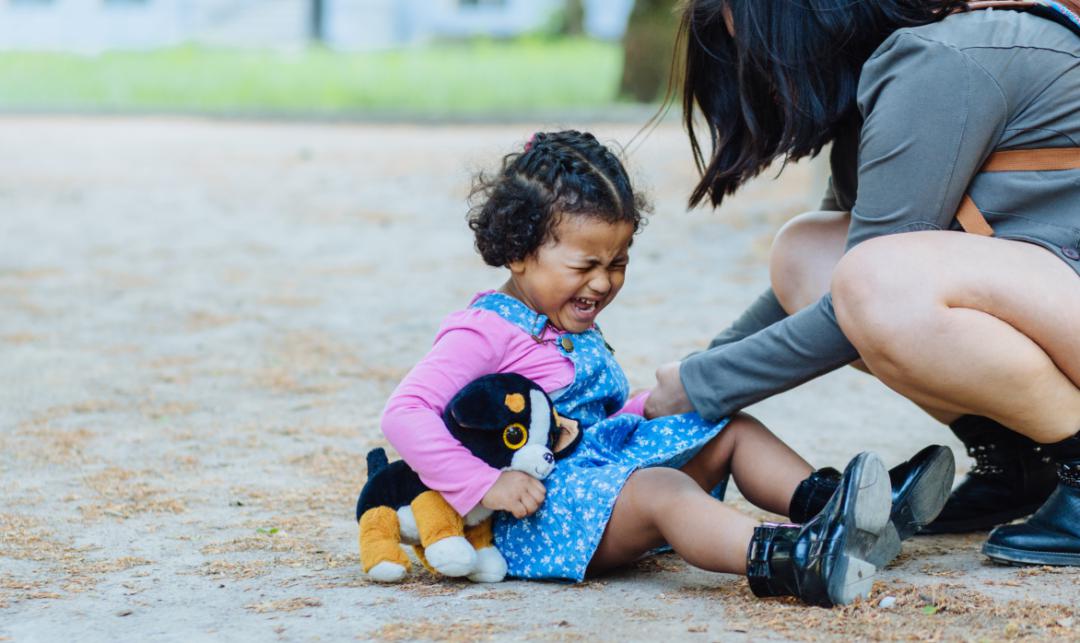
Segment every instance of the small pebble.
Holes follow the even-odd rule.
[[[878,605],[879,608],[886,609],[892,608],[896,603],[897,599],[893,596],[887,596],[882,598]]]
[[[125,609],[120,611],[116,613],[116,616],[121,617],[125,617],[130,615],[133,614],[133,610],[129,609]]]

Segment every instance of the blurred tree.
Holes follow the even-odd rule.
[[[311,39],[316,42],[323,42],[325,39],[325,27],[324,23],[325,9],[325,0],[312,0],[310,12],[310,29]]]
[[[621,96],[641,102],[652,102],[661,98],[668,86],[677,26],[675,11],[676,3],[671,0],[635,0],[624,39],[624,67],[619,92]]]
[[[584,31],[584,11],[583,0],[566,0],[565,12],[563,30],[566,35],[581,35]]]

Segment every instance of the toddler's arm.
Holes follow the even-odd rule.
[[[442,420],[443,411],[456,393],[475,378],[498,371],[501,354],[481,330],[460,325],[444,327],[431,350],[409,373],[391,396],[383,413],[382,428],[384,435],[428,487],[441,493],[450,505],[463,516],[479,504],[501,473],[475,456],[451,435]]]
[[[632,396],[620,410],[615,413],[612,417],[623,414],[632,414],[644,416],[645,403],[652,391],[651,388],[643,391],[638,392]]]

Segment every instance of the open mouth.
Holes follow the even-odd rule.
[[[595,300],[583,298],[573,298],[571,302],[575,310],[582,315],[588,315],[594,313],[598,307],[599,302]]]

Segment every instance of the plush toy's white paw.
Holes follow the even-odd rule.
[[[373,580],[384,583],[394,583],[398,582],[405,576],[407,571],[405,567],[399,564],[387,561],[377,563],[367,574]]]
[[[476,562],[473,571],[468,577],[471,581],[479,583],[494,583],[503,581],[507,572],[507,564],[501,553],[494,547],[489,546],[476,551]]]
[[[451,577],[465,576],[473,571],[476,561],[476,552],[472,546],[463,536],[451,536],[435,542],[425,549],[424,554],[431,567],[441,574]]]
[[[413,545],[421,542],[417,525],[411,506],[405,505],[397,510],[399,525],[399,531],[402,543]]]

